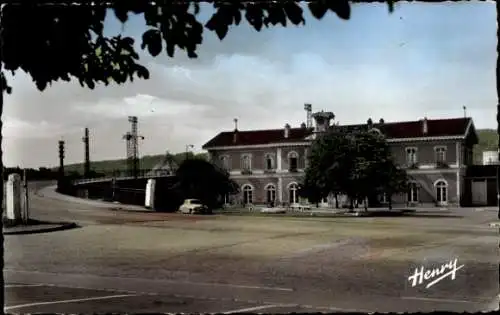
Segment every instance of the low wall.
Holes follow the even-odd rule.
[[[92,183],[79,184],[75,186],[71,195],[82,198],[95,199],[107,201],[116,201],[125,204],[144,206],[145,202],[147,178],[139,178],[133,179],[117,180],[113,188],[113,181],[107,181]],[[155,210],[160,211],[173,211],[177,210],[183,200],[179,193],[172,189],[172,187],[175,181],[175,177],[162,177],[156,178],[155,201]]]

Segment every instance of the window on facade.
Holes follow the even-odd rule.
[[[298,186],[296,183],[292,183],[289,187],[289,200],[290,204],[294,204],[298,203]]]
[[[419,188],[417,184],[418,183],[412,182],[409,184],[407,195],[407,201],[410,203],[417,203],[419,198]]]
[[[253,189],[252,187],[248,185],[244,185],[242,189],[243,197],[243,204],[245,205],[254,203],[253,202]]]
[[[289,157],[289,169],[292,170],[297,170],[298,168],[298,154],[295,152],[290,152]]]
[[[241,166],[242,170],[251,170],[251,157],[248,155],[243,155],[242,158],[242,164]]]
[[[446,182],[442,181],[438,181],[435,185],[436,193],[436,198],[437,202],[442,203],[446,203],[447,201],[447,186]]]
[[[435,154],[436,162],[443,162],[443,164],[446,160],[446,148],[444,147],[436,147],[435,150]]]
[[[267,203],[274,203],[276,199],[276,189],[274,185],[270,184],[271,185],[266,186],[266,197]]]
[[[417,163],[417,149],[415,148],[406,148],[406,153],[407,163],[409,164],[413,164]]]
[[[267,154],[265,157],[265,164],[266,170],[273,170],[274,168],[274,160],[272,155],[271,154]]]
[[[229,170],[229,158],[226,156],[222,156],[220,157],[221,167],[227,170]]]

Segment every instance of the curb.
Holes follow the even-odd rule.
[[[56,225],[58,224],[58,226],[46,227],[44,229],[43,225],[50,225],[48,224],[40,224],[40,228],[38,228],[23,230],[10,231],[6,230],[3,231],[3,235],[23,235],[36,234],[52,232],[59,231],[67,230],[80,227],[80,226],[73,222],[69,223],[52,223]]]

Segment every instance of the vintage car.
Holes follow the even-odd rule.
[[[209,208],[205,205],[202,204],[200,200],[196,199],[185,199],[183,204],[179,207],[179,212],[189,214],[193,214],[200,213],[198,214],[210,213],[210,212]]]

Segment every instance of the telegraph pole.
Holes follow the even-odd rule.
[[[61,186],[64,176],[64,164],[65,150],[64,145],[65,147],[65,143],[62,139],[58,142],[59,146],[59,174],[58,178],[59,188],[61,188]]]
[[[84,143],[84,150],[85,154],[84,159],[84,178],[89,178],[90,176],[90,161],[89,142],[89,129],[87,128],[85,128],[84,136],[82,139],[82,140]]]
[[[25,168],[23,171],[23,183],[25,196],[24,197],[24,216],[23,220],[26,225],[29,223],[29,192],[28,188],[27,171]]]

